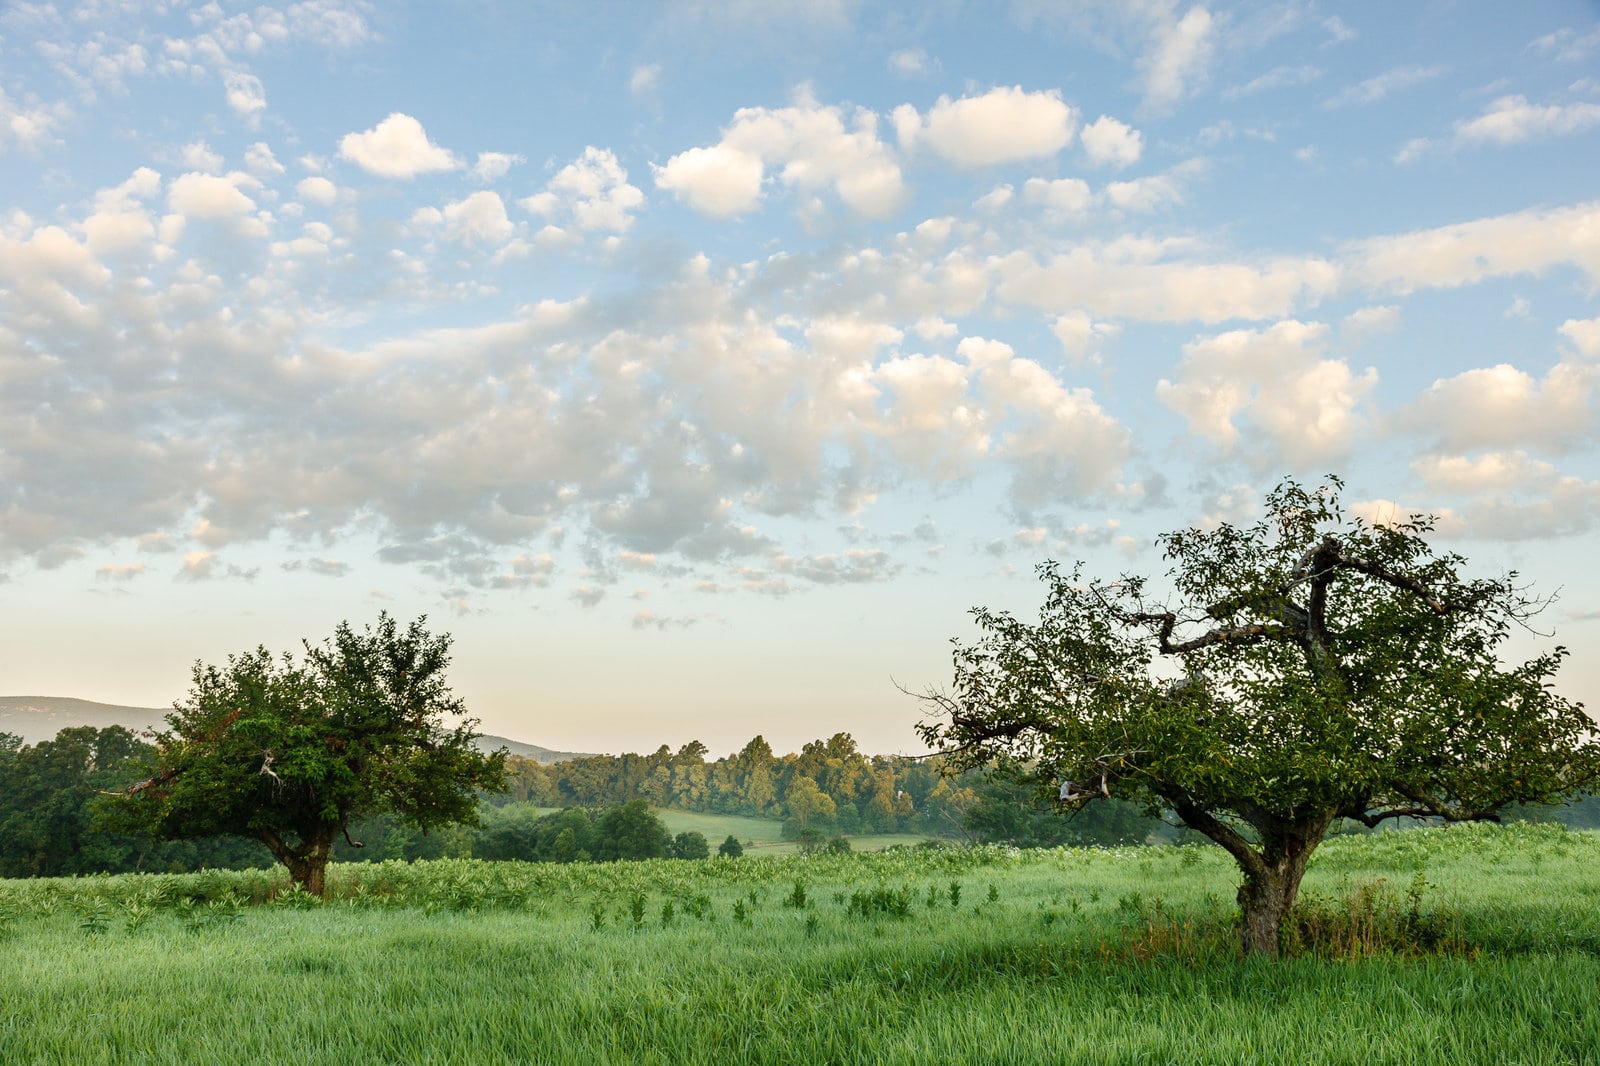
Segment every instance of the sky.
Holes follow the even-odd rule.
[[[568,751],[645,751],[698,739],[725,754],[759,732],[781,751],[845,730],[868,752],[917,752],[918,692],[949,683],[951,638],[972,638],[972,606],[1036,612],[1042,559],[1083,560],[1092,574],[1161,573],[1161,531],[1254,518],[1276,482],[1342,476],[1350,510],[1375,522],[1418,511],[1438,515],[1438,542],[1487,577],[1513,569],[1553,601],[1539,629],[1573,650],[1559,687],[1600,708],[1600,541],[1600,3],[1164,1],[854,3],[849,0],[610,2],[306,0],[286,5],[93,0],[0,5],[0,692],[162,707],[185,695],[191,667],[260,645],[283,651],[386,612],[454,635],[450,683],[489,732]]]

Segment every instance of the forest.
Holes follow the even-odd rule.
[[[608,814],[643,803],[654,809],[781,819],[785,838],[810,845],[863,833],[902,834],[956,842],[1039,846],[1136,843],[1174,838],[1173,827],[1124,803],[1104,803],[1065,818],[1037,797],[1034,784],[1015,772],[943,774],[940,759],[864,755],[846,732],[780,756],[759,735],[733,755],[708,761],[706,746],[698,741],[644,755],[593,756],[548,764],[510,755],[505,791],[481,794],[478,822],[426,832],[386,814],[353,823],[350,840],[335,843],[334,860],[342,862],[432,859],[442,857],[563,861],[674,856],[674,839],[657,844],[606,842]],[[175,841],[121,831],[103,818],[105,799],[144,776],[152,746],[121,726],[63,728],[54,739],[26,746],[11,734],[0,734],[0,877],[19,877],[270,867],[273,856],[257,841],[228,835]],[[576,841],[558,844],[563,829]]]

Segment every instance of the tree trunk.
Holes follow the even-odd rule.
[[[268,831],[260,833],[260,839],[287,869],[293,882],[309,894],[321,899],[326,896],[326,870],[336,832],[335,828],[319,829],[314,836],[297,847],[290,847],[275,833]]]
[[[1241,864],[1245,875],[1237,896],[1241,913],[1241,946],[1244,954],[1277,957],[1280,952],[1283,923],[1293,907],[1311,854],[1322,838],[1328,819],[1324,819],[1322,825],[1267,841],[1256,863]]]

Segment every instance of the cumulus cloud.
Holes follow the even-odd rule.
[[[69,113],[64,104],[48,105],[32,101],[20,103],[12,99],[0,87],[0,149],[11,143],[31,152],[54,142],[53,130]]]
[[[235,113],[254,125],[268,106],[264,88],[260,79],[255,75],[241,71],[229,71],[224,77],[227,104]]]
[[[461,200],[446,205],[441,212],[444,231],[449,238],[468,244],[499,245],[510,239],[516,232],[515,227],[509,220],[504,203],[496,192],[484,190],[472,194]]]
[[[775,168],[778,183],[807,192],[830,190],[848,207],[860,214],[883,218],[898,208],[906,197],[901,172],[891,153],[878,138],[876,114],[861,108],[847,116],[841,107],[820,105],[803,86],[792,106],[780,109],[746,108],[738,111],[717,145],[689,149],[653,169],[656,183],[704,214],[725,218],[752,210],[760,202],[767,166]]]
[[[1595,421],[1595,396],[1600,370],[1588,363],[1561,362],[1540,379],[1510,364],[1470,370],[1449,378],[1438,379],[1400,415],[1402,424],[1428,435],[1445,449],[1463,450],[1478,447],[1537,446],[1554,450],[1566,450],[1593,436]]]
[[[329,179],[319,176],[311,176],[299,181],[296,186],[296,193],[301,200],[323,206],[330,206],[337,201],[339,194],[338,186]]]
[[[718,218],[726,218],[748,212],[759,205],[765,165],[760,157],[723,143],[705,148],[693,148],[672,157],[667,164],[654,169],[655,183],[703,214]]]
[[[1052,157],[1070,144],[1077,126],[1078,111],[1063,101],[1058,91],[1024,91],[1020,86],[995,88],[983,94],[953,99],[943,95],[924,117],[910,105],[900,105],[892,116],[902,148],[924,145],[949,162],[962,167],[979,167]]]
[[[171,181],[166,201],[170,210],[186,218],[213,221],[236,221],[246,219],[255,212],[257,205],[242,189],[259,187],[259,183],[251,176],[238,172],[220,176],[190,171]]]
[[[1079,136],[1091,165],[1124,168],[1138,161],[1142,153],[1143,144],[1140,132],[1113,118],[1102,115],[1096,121],[1085,126]]]
[[[643,192],[627,181],[627,172],[619,163],[613,152],[589,146],[579,159],[566,166],[553,177],[543,192],[517,202],[527,212],[566,223],[581,231],[619,233],[626,232],[634,222],[632,213],[644,203]]]
[[[1365,421],[1359,409],[1377,382],[1377,370],[1370,368],[1358,373],[1342,360],[1324,357],[1329,331],[1324,324],[1285,320],[1263,330],[1234,330],[1187,344],[1175,380],[1161,379],[1155,388],[1159,401],[1185,418],[1192,433],[1262,469],[1286,465],[1293,469],[1327,468],[1344,460]]]
[[[471,172],[474,178],[483,182],[493,182],[504,176],[514,166],[525,162],[524,157],[518,154],[494,152],[480,152]]]
[[[430,141],[421,123],[410,115],[394,112],[368,131],[347,134],[340,140],[339,155],[355,163],[370,174],[386,178],[409,179],[423,174],[456,169],[462,165],[454,154]]]

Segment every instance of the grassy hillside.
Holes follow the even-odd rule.
[[[762,1063],[1586,1063],[1600,1046],[1600,835],[1524,825],[1451,828],[1334,839],[1318,852],[1307,881],[1304,930],[1321,951],[1274,963],[1237,958],[1230,923],[1236,872],[1214,847],[1012,852],[1002,849],[564,866],[460,861],[335,867],[326,905],[289,895],[259,906],[285,883],[276,871],[1,883],[0,1062],[197,1063],[318,1059],[343,1062]]]

